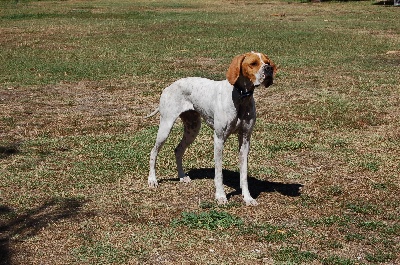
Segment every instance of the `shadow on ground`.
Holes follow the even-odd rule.
[[[12,209],[4,205],[0,205],[0,265],[12,264],[12,244],[17,241],[24,240],[37,234],[43,228],[49,224],[64,219],[73,218],[79,214],[80,210],[85,203],[84,200],[73,198],[68,198],[64,199],[54,199],[36,208],[30,210],[22,214],[18,214]]]
[[[252,197],[256,199],[261,193],[268,192],[277,192],[283,195],[292,197],[296,197],[301,195],[301,189],[303,186],[302,184],[292,183],[288,183],[272,182],[264,180],[260,180],[254,177],[248,176],[248,180],[249,188]],[[229,186],[235,190],[227,195],[228,199],[233,196],[241,194],[240,181],[240,176],[239,172],[232,171],[228,170],[223,170],[223,184]],[[200,169],[194,169],[190,170],[187,174],[192,180],[201,179],[214,179],[214,168],[204,168]],[[168,179],[164,181],[177,181],[180,179]]]
[[[383,1],[378,1],[373,3],[373,5],[377,5],[390,6],[394,6],[394,0],[390,0],[386,1],[385,0]]]

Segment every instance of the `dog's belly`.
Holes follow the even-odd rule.
[[[203,120],[210,128],[214,129],[214,119],[210,117],[204,117],[203,115]]]

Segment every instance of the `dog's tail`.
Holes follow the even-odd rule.
[[[153,116],[159,112],[159,107],[157,107],[153,112],[143,118],[149,118]]]

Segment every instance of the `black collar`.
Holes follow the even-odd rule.
[[[235,85],[234,88],[239,92],[240,96],[241,99],[252,96],[254,92],[254,90],[252,90],[246,91],[246,90],[239,87]]]

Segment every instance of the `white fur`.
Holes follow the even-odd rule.
[[[259,86],[264,80],[265,79],[265,75],[263,69],[263,68],[265,64],[262,59],[261,53],[251,52],[253,53],[257,55],[258,55],[258,56],[260,60],[261,66],[259,70],[256,74],[255,77],[256,75],[256,80],[254,84],[255,86]]]

